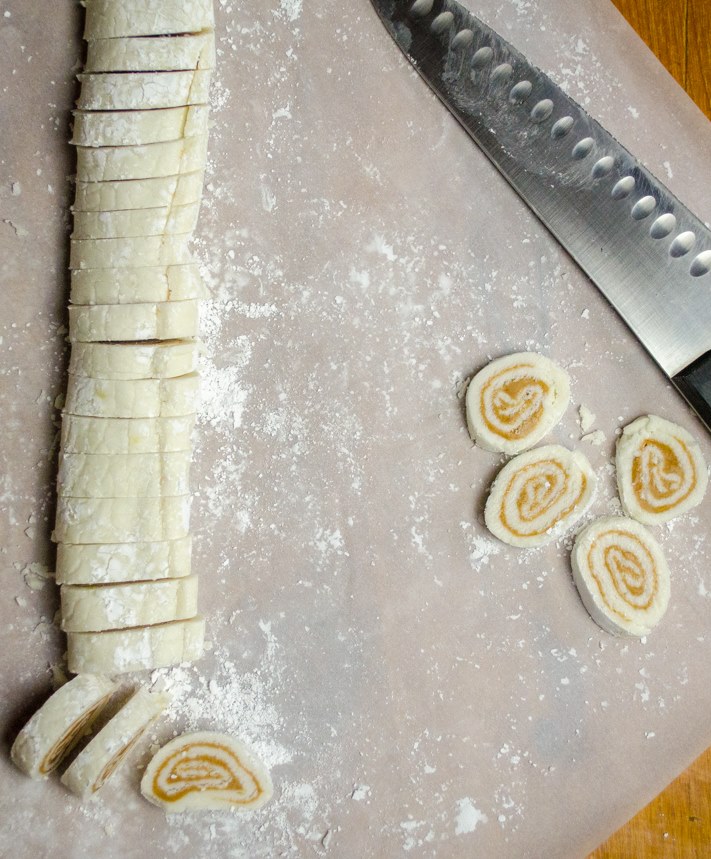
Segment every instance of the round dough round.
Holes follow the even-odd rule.
[[[534,353],[517,353],[494,360],[473,377],[467,389],[466,400],[467,425],[473,440],[482,448],[513,455],[531,448],[558,423],[570,401],[570,387],[567,374],[548,358]]]
[[[603,517],[592,522],[576,537],[571,560],[574,580],[584,604],[594,621],[603,629],[613,634],[643,637],[659,623],[667,608],[670,594],[670,574],[661,547],[641,524],[632,519],[624,517]]]
[[[668,521],[682,514],[700,503],[706,491],[708,480],[707,468],[697,442],[684,428],[654,415],[648,415],[639,418],[624,428],[616,447],[617,484],[623,510],[629,516],[644,524],[653,525]]]
[[[518,455],[505,465],[494,480],[485,507],[485,522],[490,531],[503,542],[516,547],[537,547],[555,540],[584,514],[592,502],[596,487],[596,477],[585,455],[557,445],[548,445]]]

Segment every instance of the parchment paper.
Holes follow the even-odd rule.
[[[0,710],[0,853],[17,857],[248,857],[303,856],[582,857],[658,792],[710,743],[711,571],[708,527],[711,496],[692,514],[656,531],[673,572],[672,602],[661,626],[645,642],[618,640],[597,629],[578,598],[569,569],[570,538],[535,552],[511,550],[487,535],[482,523],[482,501],[502,459],[471,445],[461,404],[465,380],[492,357],[520,349],[540,350],[567,367],[574,401],[550,439],[585,450],[602,481],[591,516],[618,511],[611,460],[617,428],[642,413],[655,412],[693,430],[711,463],[710,439],[613,311],[489,165],[401,57],[366,1],[249,0],[217,3],[220,53],[208,182],[196,247],[215,297],[203,310],[203,394],[193,470],[195,558],[212,649],[201,662],[141,678],[175,694],[170,712],[91,806],[83,806],[57,782],[33,783],[12,768],[6,753],[20,725],[49,694],[62,662],[65,641],[52,622],[58,602],[50,571],[58,396],[64,387],[71,150],[66,143],[81,47],[81,9],[72,1],[6,0],[0,20],[2,139],[0,187],[2,406],[0,656],[4,688]],[[605,0],[467,0],[475,11],[560,82],[701,217],[709,219],[710,125]],[[193,727],[235,732],[270,766],[277,791],[270,806],[248,815],[191,814],[168,820],[139,796],[137,784],[153,743]],[[593,411],[603,444],[580,441],[579,404]]]

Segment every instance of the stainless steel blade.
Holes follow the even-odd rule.
[[[371,0],[397,44],[463,127],[609,300],[669,378],[678,375],[701,359],[705,377],[711,346],[711,231],[596,121],[501,36],[453,0]]]

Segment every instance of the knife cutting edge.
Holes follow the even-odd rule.
[[[687,207],[563,90],[492,29],[454,0],[371,0],[375,8],[396,43],[431,88],[517,192],[598,287],[711,432],[711,232]]]

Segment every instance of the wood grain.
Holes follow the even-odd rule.
[[[662,793],[621,829],[590,855],[587,859],[709,859],[711,855],[711,748]],[[612,0],[615,5],[707,116],[711,119],[711,0]]]

